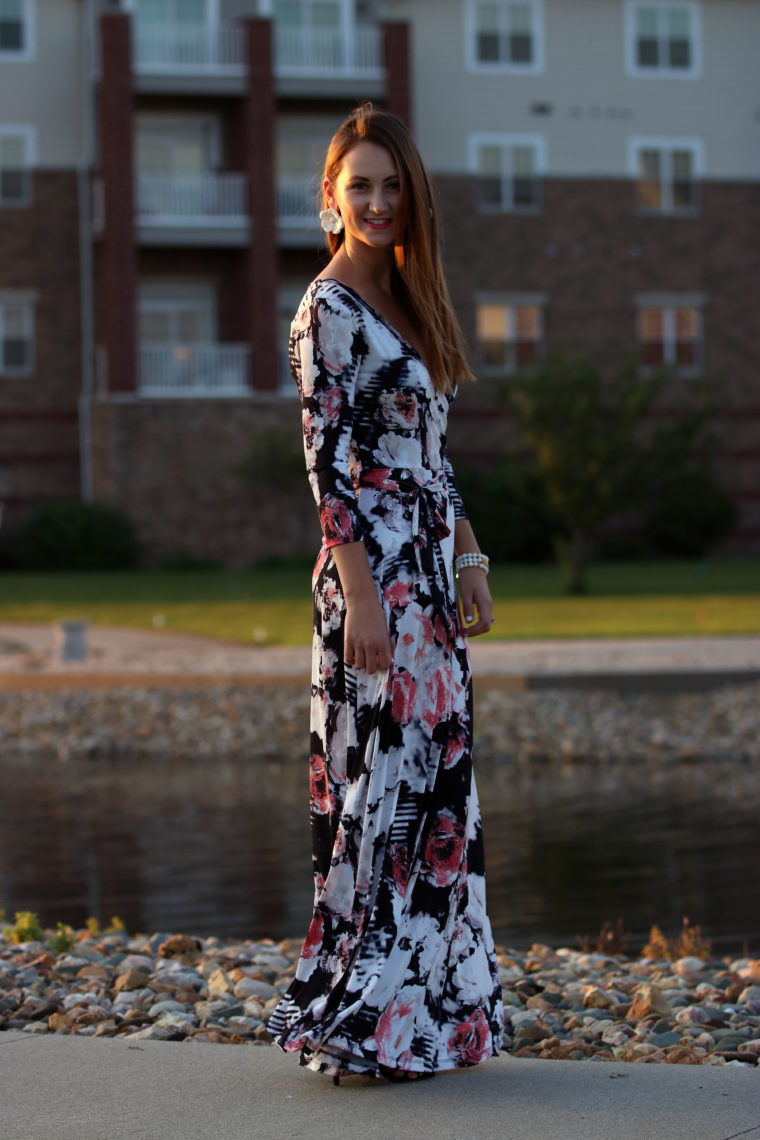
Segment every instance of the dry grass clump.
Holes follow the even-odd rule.
[[[622,918],[618,918],[614,925],[609,922],[604,923],[596,939],[595,948],[596,952],[605,954],[611,957],[620,957],[626,954],[631,935],[625,932]],[[587,936],[578,936],[579,947],[585,954],[591,950],[591,938]]]
[[[681,933],[668,939],[657,925],[652,926],[648,942],[642,952],[642,956],[649,959],[664,959],[675,960],[685,957],[694,957],[706,960],[711,956],[711,942],[702,938],[701,928],[698,924],[692,925],[688,918],[684,917]]]

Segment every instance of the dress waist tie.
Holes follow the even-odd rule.
[[[428,578],[434,603],[452,638],[457,636],[456,610],[452,608],[449,596],[449,577],[451,570],[443,556],[441,541],[452,533],[447,521],[449,499],[445,471],[433,475],[429,471],[404,468],[376,468],[360,472],[357,486],[386,491],[412,503],[412,534],[418,568]]]

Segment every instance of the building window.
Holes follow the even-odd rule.
[[[33,164],[34,138],[33,129],[26,127],[10,127],[2,126],[0,130],[0,207],[15,207],[27,205],[31,199],[32,181],[31,168]]]
[[[651,296],[638,298],[637,305],[638,339],[642,369],[648,371],[664,366],[675,367],[679,375],[692,376],[701,374],[704,360],[703,325],[703,297],[665,297]]]
[[[321,180],[321,171],[329,141],[336,128],[334,119],[309,118],[281,119],[278,123],[276,150],[276,164],[278,211],[278,220],[281,225],[293,228],[318,228],[317,211],[317,195]]]
[[[216,341],[217,309],[215,288],[212,284],[179,282],[155,283],[142,283],[139,288],[138,323],[138,335],[140,344],[183,346],[195,344],[207,344]]]
[[[480,71],[509,71],[534,73],[543,70],[543,0],[467,0],[465,7],[465,40],[469,69]]]
[[[0,376],[29,376],[33,370],[34,326],[34,309],[31,301],[11,295],[0,295]]]
[[[695,77],[701,72],[701,38],[700,5],[692,0],[676,3],[643,3],[638,0],[628,0],[626,7],[625,32],[626,38],[625,51],[628,74],[639,76],[668,76]]]
[[[476,180],[476,197],[478,209],[482,212],[538,211],[541,206],[541,178],[546,168],[545,141],[538,136],[518,135],[478,134],[470,136],[468,147],[468,165]]]
[[[637,206],[640,212],[649,213],[684,214],[696,214],[699,209],[699,193],[700,181],[704,173],[704,147],[700,140],[680,139],[636,138],[629,141],[629,170],[636,183]]]
[[[34,0],[0,0],[0,59],[9,60],[26,60],[32,58],[34,51],[34,15],[33,8]]]
[[[544,340],[543,319],[544,297],[532,294],[523,296],[491,297],[482,296],[476,300],[476,324],[478,361],[483,375],[509,375],[520,369],[532,367],[542,357]]]

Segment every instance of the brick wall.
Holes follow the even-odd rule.
[[[131,65],[130,16],[125,13],[101,16],[101,78],[99,92],[100,159],[103,184],[105,216],[97,287],[100,294],[100,339],[106,353],[108,386],[111,391],[133,391],[136,383],[136,318],[137,260],[135,248],[133,146],[133,95]]]
[[[234,471],[258,440],[275,432],[278,439],[300,440],[300,411],[297,401],[271,397],[246,401],[220,400],[98,402],[93,408],[95,494],[122,508],[132,517],[151,561],[182,550],[242,567],[270,554],[316,553],[320,542],[316,510],[303,470],[293,491],[284,492],[275,486],[253,487]]]
[[[275,195],[275,164],[274,151],[275,117],[271,21],[258,19],[245,21],[248,43],[248,88],[245,98],[244,122],[245,140],[245,170],[247,175],[252,234],[247,250],[245,292],[249,320],[253,382],[258,391],[277,388],[276,301],[278,285],[277,229]]]
[[[385,102],[386,109],[400,118],[413,130],[412,113],[410,64],[411,60],[410,29],[409,25],[403,22],[388,22],[383,25],[384,29],[384,59],[387,77],[387,90]]]
[[[75,172],[38,170],[33,174],[33,195],[29,206],[19,209],[0,209],[0,291],[26,291],[34,295],[35,342],[33,374],[21,377],[0,376],[0,468],[3,472],[1,498],[10,515],[40,498],[75,497],[79,494],[79,457],[77,402],[81,386],[78,192]]]
[[[632,183],[621,180],[546,179],[543,190],[543,208],[538,214],[478,214],[471,179],[460,176],[439,176],[436,181],[444,235],[444,260],[453,300],[469,342],[475,345],[475,292],[541,292],[547,295],[546,332],[549,347],[587,352],[609,366],[619,362],[624,351],[636,349],[635,294],[650,292],[704,294],[705,373],[722,381],[725,403],[719,426],[723,438],[721,469],[727,489],[737,498],[743,515],[734,546],[760,551],[760,343],[757,336],[758,283],[760,279],[760,247],[755,236],[760,230],[760,191],[752,184],[705,183],[699,217],[676,219],[637,216]],[[481,457],[520,447],[512,424],[494,402],[487,378],[474,385],[463,386],[452,414],[450,436],[452,453]],[[688,380],[676,384],[667,405],[672,413],[688,398]]]

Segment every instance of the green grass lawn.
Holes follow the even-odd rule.
[[[555,566],[494,566],[489,579],[496,604],[493,638],[527,638],[760,633],[760,560],[719,560],[704,562],[654,562],[601,563],[591,569],[589,597],[571,598],[563,595],[559,573]],[[145,571],[103,574],[0,574],[0,621],[49,622],[68,617],[85,617],[98,624],[196,633],[240,642],[284,645],[309,644],[311,637],[310,565],[302,562],[241,572],[161,572]]]

